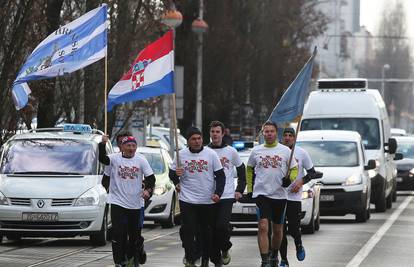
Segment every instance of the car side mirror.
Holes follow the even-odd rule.
[[[385,149],[385,152],[387,152],[391,154],[395,154],[395,153],[397,149],[397,142],[395,138],[389,138],[388,143],[387,143],[383,145],[388,146],[388,149]]]
[[[403,158],[403,154],[401,153],[395,153],[394,160],[402,160]]]
[[[371,170],[376,168],[376,161],[372,159],[370,160],[369,160],[367,165],[365,167],[364,165],[364,170]]]

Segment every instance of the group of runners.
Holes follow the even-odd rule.
[[[277,141],[277,125],[271,122],[264,123],[262,130],[265,142],[253,148],[246,166],[242,162],[236,150],[224,142],[225,125],[217,120],[210,123],[210,143],[204,147],[202,132],[193,126],[186,131],[187,147],[179,151],[170,167],[169,176],[174,183],[179,194],[181,221],[180,235],[184,252],[183,264],[187,267],[199,266],[206,267],[211,262],[217,267],[229,264],[231,260],[230,221],[233,203],[242,197],[247,185],[247,197],[253,198],[257,206],[258,226],[258,244],[261,257],[261,267],[289,266],[287,258],[287,243],[286,232],[290,233],[294,239],[297,259],[301,261],[305,259],[305,250],[301,241],[300,224],[302,185],[317,176],[308,153],[299,147],[294,148],[294,158],[290,159],[291,150],[295,140],[295,132],[293,128],[284,128],[282,144]],[[111,214],[113,231],[112,242],[113,258],[116,266],[138,266],[145,263],[146,257],[141,234],[144,207],[142,202],[151,197],[155,181],[155,177],[145,157],[136,152],[137,143],[135,138],[127,134],[119,138],[120,153],[106,155],[105,146],[109,136],[104,136],[99,146],[99,160],[106,166],[103,182],[104,186],[109,189],[108,201],[111,205]],[[233,182],[237,176],[237,187]],[[279,252],[282,259],[279,263]]]

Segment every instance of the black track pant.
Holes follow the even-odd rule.
[[[117,205],[113,204],[111,206],[112,234],[112,245],[113,257],[115,264],[119,264],[125,261],[125,255],[130,258],[136,255],[138,249],[142,247],[143,240],[140,234],[140,218],[141,214],[140,209],[127,209]]]
[[[182,237],[183,245],[185,252],[185,256],[188,261],[193,262],[198,258],[197,245],[196,241],[197,235],[198,230],[200,235],[202,254],[203,259],[208,259],[211,253],[210,254],[211,229],[213,228],[214,220],[214,208],[213,204],[193,204],[182,201],[180,201],[180,206],[182,222]]]
[[[216,220],[213,229],[213,243],[211,247],[212,248],[211,261],[214,263],[219,263],[221,258],[221,252],[229,250],[233,244],[230,241],[231,234],[230,229],[230,222],[232,210],[233,202],[234,204],[234,199],[221,199],[218,203],[214,204],[215,212],[215,216]]]
[[[287,239],[287,231],[294,238],[295,246],[302,245],[300,226],[301,214],[301,201],[287,201],[286,212],[286,218],[284,226],[283,237],[280,249],[281,259],[287,259],[287,248],[288,244]]]

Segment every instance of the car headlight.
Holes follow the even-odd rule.
[[[165,186],[158,186],[154,188],[154,190],[153,194],[156,195],[161,195],[167,192],[167,190]]]
[[[352,175],[346,179],[344,183],[342,185],[348,186],[351,185],[360,184],[362,182],[361,175],[357,174],[354,174]]]
[[[413,167],[410,171],[409,169],[409,177],[411,177],[409,178],[414,177],[414,169]]]
[[[315,195],[314,194],[312,190],[306,190],[308,191],[303,191],[302,194],[302,199],[306,199],[311,198]]]
[[[6,198],[4,194],[0,192],[0,205],[9,205],[8,199],[7,196]]]
[[[77,206],[94,206],[99,204],[99,194],[95,188],[93,188],[87,191],[83,194],[76,200],[74,205]]]

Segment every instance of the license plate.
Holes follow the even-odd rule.
[[[321,195],[320,197],[320,201],[334,201],[334,195]]]
[[[54,222],[58,221],[58,213],[39,213],[23,212],[22,215],[22,219],[23,221],[36,222]]]
[[[396,177],[396,181],[398,182],[402,182],[403,181],[402,177]]]
[[[254,207],[243,207],[242,209],[242,213],[245,214],[256,214],[256,208]]]

